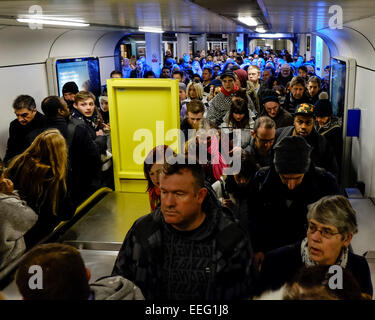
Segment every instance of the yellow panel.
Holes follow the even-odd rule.
[[[166,135],[170,129],[180,129],[179,94],[178,81],[170,79],[108,79],[107,83],[110,118],[113,161],[115,181],[115,191],[142,192],[146,189],[140,190],[142,184],[129,181],[129,179],[145,179],[143,171],[143,161],[153,147],[163,144],[169,145],[173,144],[174,151],[179,152],[179,135],[172,132],[171,140],[167,140]]]

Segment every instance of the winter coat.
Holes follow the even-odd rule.
[[[165,222],[160,208],[138,219],[127,234],[116,261],[112,275],[120,275],[134,282],[141,290],[147,300],[176,300],[180,299],[193,300],[222,300],[239,299],[248,297],[252,290],[253,277],[252,272],[252,249],[245,230],[223,213],[222,209],[210,186],[209,191],[203,203],[202,209],[206,214],[206,219],[197,229],[186,232],[180,232]],[[181,260],[182,254],[186,254],[186,260]]]
[[[143,294],[139,288],[132,282],[120,276],[113,277],[102,278],[93,283],[90,284],[90,289],[93,294],[93,299],[96,300],[144,300]]]
[[[305,103],[310,103],[310,99],[306,93],[304,93],[301,99],[296,99],[293,97],[291,92],[288,94],[287,94],[284,102],[282,106],[283,108],[291,114],[294,115],[296,107],[300,104]]]
[[[331,173],[337,177],[338,175],[338,167],[335,155],[333,149],[329,143],[326,138],[321,135],[313,128],[311,132],[305,139],[308,144],[313,147],[311,154],[311,159],[316,166],[323,168]],[[275,145],[283,138],[287,136],[292,136],[295,126],[288,126],[290,127],[281,128],[277,129],[276,134]]]
[[[305,237],[307,228],[307,219],[308,205],[318,200],[324,196],[338,194],[338,186],[335,177],[324,169],[318,168],[311,164],[309,170],[305,175],[301,184],[291,191],[282,183],[280,178],[275,170],[274,166],[262,168],[258,171],[254,180],[254,187],[255,189],[253,205],[249,213],[250,227],[250,233],[254,252],[267,252],[285,245],[301,240]]]
[[[294,119],[292,115],[290,113],[280,106],[277,114],[274,118],[270,118],[275,121],[276,125],[276,129],[293,125]],[[263,116],[267,116],[270,117],[266,111],[265,108],[260,115],[259,117]]]
[[[256,293],[258,294],[267,290],[274,290],[278,289],[287,282],[292,280],[293,276],[297,273],[300,268],[304,267],[301,252],[301,242],[299,242],[282,247],[281,247],[266,254],[262,266],[259,278],[257,282],[257,286]],[[365,258],[349,251],[346,269],[350,271],[358,283],[362,292],[372,296],[373,292],[369,267]]]
[[[255,145],[255,140],[252,136],[249,144],[245,149],[245,151],[247,151],[251,154],[252,154],[256,162],[260,168],[262,167],[271,166],[273,162],[273,157],[274,157],[272,147],[271,149],[266,156],[264,156],[260,155]]]
[[[260,93],[261,89],[261,88],[263,84],[263,80],[259,80],[260,84],[260,87],[257,89],[256,90],[254,85],[251,81],[247,81],[246,89],[246,93],[248,94],[252,101],[254,106],[255,111],[258,115],[261,111]]]
[[[10,195],[0,193],[0,215],[1,219],[0,228],[0,270],[6,267],[6,266],[24,253],[26,249],[24,238],[25,233],[33,227],[37,221],[38,217],[32,209],[27,205],[25,201],[22,201],[16,192],[14,192]]]
[[[27,135],[34,130],[39,128],[43,128],[45,125],[46,118],[44,115],[37,111],[35,117],[31,122],[26,125],[21,125],[17,119],[13,120],[10,124],[9,129],[9,136],[7,144],[7,148],[6,153],[4,158],[4,162],[7,163],[15,156],[20,154],[24,152],[29,145],[29,142],[27,138]]]
[[[338,165],[340,165],[341,164],[343,147],[343,138],[342,134],[343,132],[341,119],[336,117],[331,117],[330,121],[323,126],[319,128],[319,124],[316,123],[315,127],[318,133],[325,137],[328,141],[333,149]]]

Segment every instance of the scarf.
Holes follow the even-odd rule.
[[[219,180],[223,173],[224,168],[228,167],[227,166],[224,159],[219,151],[219,143],[218,139],[216,135],[212,135],[211,138],[211,142],[207,150],[208,152],[211,156],[211,162],[212,166],[213,174],[216,180]]]
[[[149,192],[149,200],[151,209],[153,212],[156,208],[156,207],[160,205],[160,197],[161,193],[160,189],[156,186],[154,186]]]
[[[302,260],[305,266],[308,267],[316,265],[316,264],[311,258],[308,249],[308,242],[306,237],[302,242],[301,245],[301,252]],[[344,247],[343,248],[335,264],[339,265],[343,268],[346,268],[348,260],[348,248]]]
[[[239,89],[240,88],[236,85],[235,85],[233,90],[232,91],[228,91],[223,88],[225,87],[221,87],[221,92],[226,96],[230,96],[236,93]]]

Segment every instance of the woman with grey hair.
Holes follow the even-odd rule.
[[[282,247],[267,253],[263,262],[257,287],[256,294],[259,294],[267,290],[274,290],[278,289],[293,278],[300,268],[318,265],[336,265],[342,268],[349,270],[357,281],[360,287],[362,292],[372,296],[373,292],[369,267],[365,258],[349,251],[349,246],[354,234],[358,231],[357,227],[356,214],[350,203],[344,196],[338,195],[327,196],[310,205],[307,217],[308,222],[307,235],[305,239],[298,243]],[[345,284],[343,286],[345,290]]]

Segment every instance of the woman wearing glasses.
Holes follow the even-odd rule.
[[[355,212],[350,203],[345,197],[338,195],[333,196],[326,196],[311,205],[307,217],[308,223],[307,234],[306,238],[300,242],[274,250],[266,254],[262,266],[257,291],[258,294],[267,290],[275,290],[281,287],[282,285],[291,280],[300,268],[318,265],[337,265],[350,271],[359,284],[362,292],[372,296],[373,290],[368,263],[365,258],[349,251],[349,246],[354,234],[358,231]],[[342,287],[345,289],[345,282]]]

